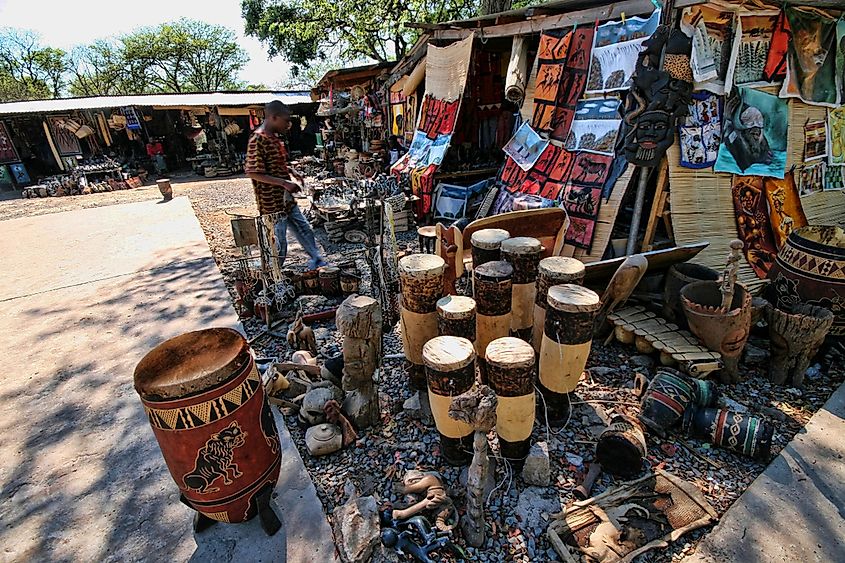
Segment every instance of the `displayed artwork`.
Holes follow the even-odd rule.
[[[732,196],[736,218],[738,238],[743,241],[744,245],[743,251],[748,262],[758,277],[764,279],[775,261],[777,250],[772,231],[764,189],[764,178],[757,176],[734,176],[732,186]]]
[[[570,225],[565,236],[565,243],[590,251],[594,237],[599,210],[602,198],[602,189],[612,168],[612,156],[582,152],[578,152],[574,159],[570,175],[570,181],[565,188],[563,195],[563,204],[570,218]]]
[[[565,185],[569,179],[574,159],[574,154],[558,146],[548,143],[531,170],[527,172],[521,169],[513,159],[507,158],[500,177],[501,183],[512,193],[520,192],[553,200],[558,199]]]
[[[0,190],[13,189],[14,185],[12,176],[8,166],[4,165],[0,165]]]
[[[16,162],[20,160],[11,138],[4,122],[0,122],[0,164],[12,162]]]
[[[845,13],[839,19],[836,24],[835,57],[835,73],[839,95],[839,104],[845,104]]]
[[[767,93],[749,88],[736,88],[727,99],[723,118],[722,137],[714,170],[742,175],[750,175],[783,178],[787,159],[787,138],[788,106],[786,100]]]
[[[725,83],[731,58],[731,51],[735,14],[711,4],[703,4],[684,9],[683,15],[682,28],[698,30],[699,35],[704,33],[709,44],[709,52],[712,52],[712,63],[705,59],[706,66],[702,66],[701,41],[697,50],[692,53],[691,60],[695,63],[693,67],[694,85],[695,90],[707,90],[722,96],[726,92]]]
[[[696,169],[712,167],[716,161],[721,138],[721,106],[720,97],[709,92],[704,91],[693,93],[688,115],[683,119],[679,128],[680,150],[680,164],[685,167]]]
[[[14,181],[17,186],[22,186],[27,185],[31,183],[31,179],[23,163],[15,163],[9,165],[9,170],[12,176]]]
[[[764,84],[768,82],[765,77],[765,70],[774,31],[780,12],[773,12],[769,14],[742,15],[738,18],[734,41],[734,47],[732,51],[734,71],[733,78],[733,83],[739,85],[753,85]]]
[[[789,171],[783,179],[766,178],[763,180],[769,212],[770,224],[776,245],[778,249],[782,247],[790,233],[795,229],[806,226],[808,222],[803,210],[798,190],[795,184],[793,172]]]
[[[621,103],[618,98],[593,98],[578,102],[568,137],[565,142],[564,146],[567,150],[574,151],[578,150],[600,154],[613,155],[621,120],[619,110]]]
[[[788,20],[784,11],[781,11],[777,17],[773,31],[769,49],[763,73],[763,77],[764,81],[769,82],[781,81],[786,77],[787,67],[787,58],[789,46],[792,38]]]
[[[622,21],[610,21],[599,26],[596,31],[591,54],[587,88],[587,93],[597,93],[629,89],[639,53],[642,49],[644,41],[656,31],[660,18],[660,10],[656,10],[647,18],[632,17]]]
[[[819,12],[807,12],[788,7],[785,10],[792,34],[788,55],[787,75],[780,92],[780,97],[797,97],[806,103],[834,107],[839,101],[836,74],[836,47],[837,21]]]
[[[552,138],[563,142],[568,134],[577,104],[585,90],[594,30],[581,27],[565,34],[561,29],[542,32],[537,57],[537,72],[534,97],[534,111],[531,121],[535,130],[548,134]]]
[[[811,163],[808,163],[801,167],[799,175],[799,192],[801,196],[805,196],[822,192],[824,188],[826,177],[826,164],[823,160]]]
[[[827,137],[827,145],[828,163],[833,166],[845,166],[845,106],[830,110],[828,110],[828,121],[826,129]]]
[[[839,166],[828,166],[826,168],[824,187],[823,186],[824,191],[833,191],[845,189],[845,167]]]
[[[61,125],[68,119],[65,117],[51,116],[47,118],[51,134],[57,150],[60,156],[71,156],[81,154],[81,149],[78,137],[70,130]]]
[[[549,141],[540,137],[531,127],[526,121],[519,128],[514,135],[502,149],[519,167],[526,171],[532,168],[548,145]]]
[[[691,70],[695,82],[703,82],[718,77],[717,63],[713,47],[709,38],[704,20],[700,11],[694,11],[690,8],[684,8],[680,25],[682,30],[692,39],[691,62]]]
[[[824,158],[827,154],[827,145],[826,122],[823,120],[809,121],[804,125],[804,160],[809,161]]]

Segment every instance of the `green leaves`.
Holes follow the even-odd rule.
[[[65,84],[64,77],[70,66],[69,58],[63,50],[42,46],[38,35],[31,31],[3,27],[0,31],[0,101],[8,101],[30,99],[40,99],[58,96]]]

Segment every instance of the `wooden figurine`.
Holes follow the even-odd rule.
[[[316,339],[313,330],[303,322],[302,313],[300,312],[291,324],[286,335],[289,346],[295,351],[304,350],[310,352],[313,357],[317,355]]]
[[[542,246],[538,239],[530,237],[517,237],[507,239],[501,243],[501,257],[513,266],[512,292],[512,299],[511,334],[528,342],[531,338],[533,330],[534,311],[533,307],[536,295],[536,283],[538,272],[538,266],[541,258]]]
[[[765,308],[764,313],[769,329],[771,344],[771,356],[769,378],[773,384],[802,387],[804,375],[813,358],[833,325],[834,317],[832,312],[824,308],[806,304],[799,304],[790,311],[785,311],[772,306]]]
[[[546,314],[548,289],[552,286],[562,284],[569,284],[582,285],[585,274],[585,265],[579,260],[574,258],[558,256],[542,258],[538,266],[538,274],[536,282],[536,288],[532,334],[531,341],[535,351],[539,354]]]
[[[641,254],[628,256],[618,268],[609,282],[601,298],[601,307],[596,316],[595,325],[597,330],[601,330],[604,326],[607,315],[615,310],[618,305],[625,302],[630,296],[648,269],[648,260]]]
[[[346,394],[342,409],[358,429],[376,424],[380,417],[378,393],[374,380],[374,374],[380,363],[382,355],[382,316],[379,302],[369,296],[351,295],[338,307],[336,315],[336,325],[343,338],[342,348],[344,361],[342,387]]]
[[[446,266],[444,273],[443,284],[443,295],[457,295],[455,281],[462,276],[464,272],[463,261],[463,237],[460,229],[456,226],[447,227],[440,223],[436,224],[436,240],[435,253],[444,259]]]
[[[412,506],[398,510],[393,510],[392,515],[393,520],[404,520],[412,517],[424,511],[435,511],[435,525],[440,532],[449,532],[454,528],[454,524],[449,522],[455,520],[458,516],[453,503],[448,495],[441,476],[436,472],[424,472],[416,470],[409,470],[404,477],[400,493],[405,495],[412,494],[423,494],[424,498]]]
[[[468,469],[467,479],[466,512],[461,524],[463,535],[468,545],[479,548],[485,544],[484,492],[486,483],[492,477],[488,449],[487,435],[497,423],[498,398],[493,390],[485,385],[480,385],[452,399],[449,416],[470,425],[474,430],[472,461]]]
[[[437,320],[436,303],[442,297],[445,262],[441,257],[429,254],[414,254],[401,258],[398,264],[401,287],[401,305],[400,316],[403,347],[408,364],[410,387],[415,390],[426,389],[424,364],[422,354],[423,345],[437,335]]]

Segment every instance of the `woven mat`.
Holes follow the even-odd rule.
[[[471,58],[474,35],[471,35],[446,47],[435,47],[429,43],[427,55],[425,85],[426,94],[430,94],[439,99],[449,101],[455,100],[462,96],[465,88]]]

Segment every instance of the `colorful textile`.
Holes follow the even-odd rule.
[[[721,137],[721,106],[720,97],[707,91],[693,93],[693,101],[689,107],[689,113],[683,120],[679,127],[680,149],[680,166],[696,169],[712,167],[716,161]]]
[[[525,171],[530,170],[535,164],[542,153],[548,145],[549,141],[540,137],[531,127],[527,122],[524,122],[514,135],[503,148],[504,152]]]
[[[587,84],[587,93],[597,93],[628,89],[631,85],[631,81],[643,42],[655,32],[660,20],[660,10],[656,10],[647,18],[632,17],[624,21],[610,21],[597,27],[591,54],[591,61]]]
[[[774,263],[777,251],[772,230],[764,192],[764,179],[759,176],[734,176],[732,186],[732,192],[737,228],[738,238],[743,241],[745,257],[758,277],[763,280]]]
[[[711,78],[705,78],[711,68],[707,66],[696,68],[696,63],[701,64],[698,60],[698,55],[694,52],[692,59],[693,65],[694,86],[695,90],[707,90],[720,95],[725,94],[725,84],[728,74],[731,56],[731,49],[735,16],[733,12],[721,9],[715,5],[703,4],[684,9],[682,26],[686,29],[692,28],[705,31],[713,59],[713,69],[716,75]]]
[[[824,191],[828,191],[841,190],[845,189],[845,167],[837,166],[828,166],[826,168],[825,182],[823,187]],[[12,164],[11,166],[13,169],[16,165]]]
[[[16,162],[20,160],[11,138],[4,122],[0,122],[0,164],[14,162]]]
[[[804,161],[808,161],[820,159],[827,156],[827,144],[826,123],[823,119],[816,121],[808,121],[804,127]]]
[[[282,141],[260,130],[256,130],[249,139],[244,169],[247,174],[251,173],[262,174],[285,179],[289,178],[288,159],[287,151]],[[259,214],[289,213],[295,204],[293,196],[280,186],[252,180],[255,198]]]
[[[823,161],[816,161],[811,163],[806,163],[801,167],[799,175],[799,192],[801,196],[805,196],[822,192],[825,185],[827,164]]]
[[[828,163],[833,166],[845,166],[845,106],[828,111],[828,121],[826,129],[827,133],[827,145]]]
[[[836,25],[835,60],[835,73],[839,94],[839,104],[845,104],[845,15],[841,15]]]
[[[567,150],[572,151],[578,150],[600,154],[613,155],[620,126],[622,121],[619,109],[621,103],[618,98],[593,98],[578,102],[570,130],[564,145]]]
[[[787,138],[788,106],[786,101],[775,96],[755,89],[741,87],[735,90],[735,94],[727,99],[723,118],[722,137],[714,170],[718,172],[727,172],[737,174],[783,178],[787,159]]]
[[[795,229],[806,226],[808,222],[803,209],[792,171],[789,171],[782,180],[770,178],[764,178],[765,193],[769,211],[770,224],[776,245],[778,249],[782,247],[790,233]]]
[[[788,20],[784,11],[781,11],[776,20],[771,39],[765,67],[763,73],[763,79],[767,82],[781,81],[786,77],[787,67],[787,60],[789,45],[792,39],[791,31]]]
[[[733,51],[737,55],[734,62],[735,68],[732,82],[737,85],[755,85],[764,84],[768,82],[765,78],[765,69],[775,27],[779,16],[776,12],[769,15],[742,15],[738,20],[734,41],[739,43]]]
[[[612,168],[613,156],[579,152],[575,156],[570,176],[570,180],[565,189],[563,199],[564,206],[571,220],[569,228],[565,236],[565,243],[590,251],[595,233],[602,196],[602,189]]]
[[[787,75],[780,92],[781,97],[797,97],[806,103],[834,107],[838,102],[836,71],[836,45],[837,21],[818,12],[805,12],[788,6],[785,10],[792,32],[792,36],[788,56]]]

